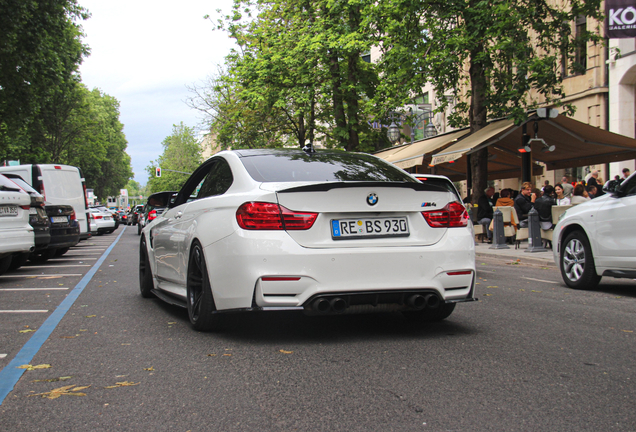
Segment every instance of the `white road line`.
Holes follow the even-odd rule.
[[[96,260],[99,258],[83,258],[83,255],[66,255],[62,258],[72,258],[65,261],[76,261],[81,259],[84,260]],[[59,258],[57,258],[53,260],[55,261],[53,262],[64,262],[64,260]],[[77,258],[73,258],[74,257],[79,257]]]
[[[35,275],[28,275],[24,274],[26,275],[4,275],[0,276],[0,278],[33,278],[54,277],[68,277],[79,276],[83,276],[83,274],[57,274]]]
[[[560,284],[560,282],[550,281],[538,279],[525,277],[520,277],[523,279],[540,282],[554,284]]]
[[[20,270],[24,270],[42,268],[51,268],[56,267],[54,268],[67,267],[83,267],[92,266],[88,264],[59,264],[55,263],[51,265],[29,266],[24,266],[19,269]]]
[[[0,313],[45,313],[50,312],[47,310],[0,310]]]
[[[0,289],[0,291],[42,291],[61,290],[67,290],[70,288],[66,288],[58,287],[56,288],[6,288]]]

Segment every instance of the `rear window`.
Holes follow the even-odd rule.
[[[420,176],[418,174],[417,179],[426,184],[431,184],[437,186],[454,194],[458,199],[461,203],[461,199],[459,196],[457,191],[452,183],[448,180],[436,177],[432,177]]]
[[[51,170],[45,169],[43,172],[45,183],[45,188],[47,200],[51,200],[53,198],[61,198],[65,199],[82,198],[84,193],[78,171],[60,170],[55,169]]]
[[[246,155],[240,159],[251,177],[257,182],[294,182],[313,181],[317,182],[338,181],[409,182],[418,182],[405,172],[373,156],[355,153],[335,152],[319,152],[309,155],[301,151],[283,151],[269,154]]]

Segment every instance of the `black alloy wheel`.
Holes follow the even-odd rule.
[[[140,240],[139,255],[139,283],[141,296],[144,298],[150,298],[154,297],[152,290],[154,289],[153,280],[147,249],[146,239],[144,235]]]
[[[219,330],[221,323],[221,315],[213,313],[216,309],[211,288],[205,259],[201,245],[196,240],[192,245],[188,267],[187,276],[187,306],[189,318],[193,328],[199,331],[208,331]]]
[[[589,241],[584,232],[580,231],[574,231],[568,235],[563,243],[560,254],[559,265],[564,282],[571,288],[576,289],[592,289],[596,287],[600,281],[601,277],[597,275],[591,248]]]

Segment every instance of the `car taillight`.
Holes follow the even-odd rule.
[[[149,212],[148,217],[148,221],[152,221],[153,220],[157,217],[157,213],[156,210],[153,210]]]
[[[70,216],[70,221],[78,220],[77,219],[76,214],[74,210],[73,210]]]
[[[236,214],[238,224],[241,228],[249,230],[308,230],[313,224],[319,214],[310,212],[296,212],[274,203],[254,202],[247,202],[240,206]]]
[[[96,215],[92,217],[97,220],[99,219],[101,219],[104,218],[100,215]]]
[[[444,208],[437,210],[424,211],[422,214],[429,225],[434,228],[466,227],[468,223],[468,214],[465,207],[460,203],[456,201],[447,204]]]

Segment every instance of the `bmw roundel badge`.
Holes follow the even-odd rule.
[[[370,206],[374,206],[378,201],[378,197],[376,193],[369,193],[366,199],[367,202]]]

